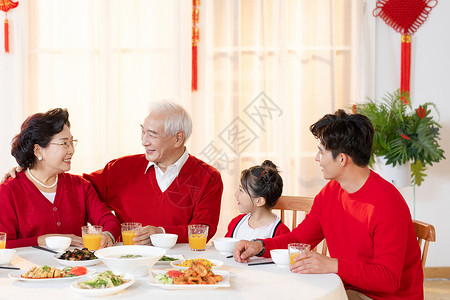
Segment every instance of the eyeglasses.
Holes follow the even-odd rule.
[[[71,146],[75,148],[78,142],[78,140],[73,140],[71,141],[67,141],[55,143],[53,142],[49,142],[49,144],[59,145],[60,146],[64,146],[64,148],[68,149],[70,145]]]

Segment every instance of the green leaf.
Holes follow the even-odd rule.
[[[417,161],[416,163],[411,163],[411,176],[412,182],[414,182],[418,185],[416,186],[420,186],[426,176],[426,175],[424,172],[427,168],[422,165],[421,161]]]

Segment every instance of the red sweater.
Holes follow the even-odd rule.
[[[205,224],[209,225],[208,239],[214,235],[218,225],[223,187],[220,173],[214,168],[191,155],[181,169],[179,174],[172,183],[165,191],[161,192],[156,179],[154,167],[145,172],[148,162],[143,154],[123,157],[110,162],[102,169],[90,174],[82,174],[85,178],[92,182],[101,200],[114,210],[120,222],[139,222],[144,225],[161,226],[169,233],[177,234],[179,243],[187,243],[187,224]]]
[[[313,249],[325,236],[328,246],[330,257],[338,259],[338,273],[347,289],[355,289],[374,299],[423,299],[423,273],[421,265],[420,251],[408,207],[402,196],[393,185],[382,179],[379,175],[372,171],[365,184],[356,193],[348,193],[335,181],[330,181],[315,198],[311,211],[302,223],[289,234],[276,238],[265,240],[266,246],[266,253],[270,253],[269,249],[286,247],[289,242],[303,242],[311,244]]]
[[[117,219],[99,199],[91,184],[79,176],[66,173],[59,174],[54,205],[49,201],[26,176],[25,172],[17,173],[17,179],[10,178],[0,186],[0,205],[1,209],[0,226],[0,232],[7,232],[7,247],[11,248],[38,245],[37,238],[42,235],[56,233],[81,235],[81,227],[89,223],[103,226],[103,230],[111,232],[117,239],[120,234],[120,225]]]

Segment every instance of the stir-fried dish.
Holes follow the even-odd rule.
[[[90,280],[83,282],[79,283],[79,287],[85,289],[97,289],[110,288],[118,286],[129,281],[123,278],[123,275],[115,275],[111,270],[110,272],[109,270],[99,274]]]
[[[73,251],[66,251],[58,258],[60,259],[72,261],[83,261],[96,259],[98,258],[94,255],[94,251],[90,251],[86,248],[80,249],[75,248]]]
[[[156,280],[163,284],[215,284],[219,282],[223,279],[221,275],[217,275],[213,273],[211,269],[205,266],[202,262],[194,261],[189,269],[183,271],[177,270],[171,270],[164,274],[159,274],[155,276]]]

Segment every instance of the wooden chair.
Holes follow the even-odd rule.
[[[413,220],[414,228],[418,239],[419,247],[421,248],[422,256],[421,255],[422,267],[424,271],[426,261],[429,244],[431,242],[435,242],[436,240],[436,235],[434,226],[430,224],[421,221],[415,220]],[[424,240],[424,244],[422,248],[422,243]]]
[[[282,222],[289,226],[286,219],[286,211],[292,211],[292,216],[291,229],[293,229],[298,225],[297,220],[297,212],[304,212],[306,216],[309,213],[313,204],[314,199],[313,197],[293,196],[281,196],[277,203],[273,209],[280,210],[280,218]],[[327,246],[325,238],[322,243],[322,254],[325,255],[327,254]]]

